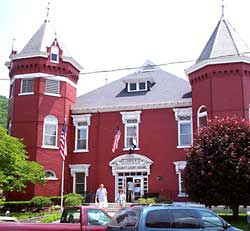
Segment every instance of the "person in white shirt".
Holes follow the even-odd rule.
[[[134,188],[135,190],[134,183],[131,181],[130,180],[127,184],[128,194],[128,200],[129,202],[133,202],[134,198]]]
[[[105,187],[104,188],[104,184],[100,184],[100,187],[97,189],[95,199],[95,203],[99,205],[98,206],[101,208],[105,208],[103,209],[107,208],[108,204],[107,197],[107,191]]]

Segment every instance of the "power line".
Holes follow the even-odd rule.
[[[220,58],[232,57],[236,55],[234,54],[230,55],[218,56],[217,57],[206,59],[192,59],[188,60],[174,61],[165,63],[148,65],[150,67],[155,68],[153,67],[158,67],[172,65],[189,63],[194,62],[196,63],[197,61],[202,62],[200,61],[205,61],[214,60]],[[134,70],[142,68],[142,66],[137,66],[135,67],[130,67],[120,68],[101,70],[97,70],[86,72],[80,72],[79,75],[87,75],[104,73],[108,73],[122,71]],[[237,54],[237,56],[241,56],[243,55],[250,54],[250,52],[243,52],[245,53],[241,53]],[[3,78],[1,79],[0,77],[0,80],[10,80],[8,79]],[[70,76],[75,74],[68,74],[65,76]],[[54,76],[56,75],[51,75],[51,77]]]

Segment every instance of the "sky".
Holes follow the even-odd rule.
[[[70,54],[83,66],[78,83],[77,92],[78,96],[124,76],[137,70],[105,72],[97,74],[86,74],[91,72],[140,67],[147,59],[157,65],[164,64],[159,68],[188,80],[184,70],[193,64],[194,60],[198,58],[207,41],[215,28],[222,14],[222,2],[224,6],[224,17],[229,21],[246,43],[250,46],[250,16],[249,12],[250,6],[250,0],[139,0],[12,0],[0,0],[0,95],[9,96],[9,83],[8,70],[4,63],[8,60],[12,45],[19,53],[43,22],[46,17],[48,3],[49,1],[49,18]]]

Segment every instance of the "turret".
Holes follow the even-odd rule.
[[[27,199],[35,195],[60,195],[61,159],[59,152],[59,138],[64,118],[69,122],[70,105],[74,103],[76,99],[76,87],[80,71],[82,67],[70,56],[64,45],[54,29],[50,21],[45,20],[40,27],[31,38],[30,40],[20,52],[12,52],[8,63],[10,80],[9,119],[9,130],[13,136],[23,139],[25,145],[30,159],[38,162],[43,165],[50,179],[44,188],[38,185],[29,186],[27,190],[29,193],[18,198]]]

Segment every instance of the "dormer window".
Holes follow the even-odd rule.
[[[147,91],[147,82],[145,81],[143,82],[134,82],[128,83],[128,92],[132,92],[143,91]]]
[[[51,54],[50,58],[51,62],[58,63],[59,63],[59,48],[56,46],[52,46],[51,49]]]

